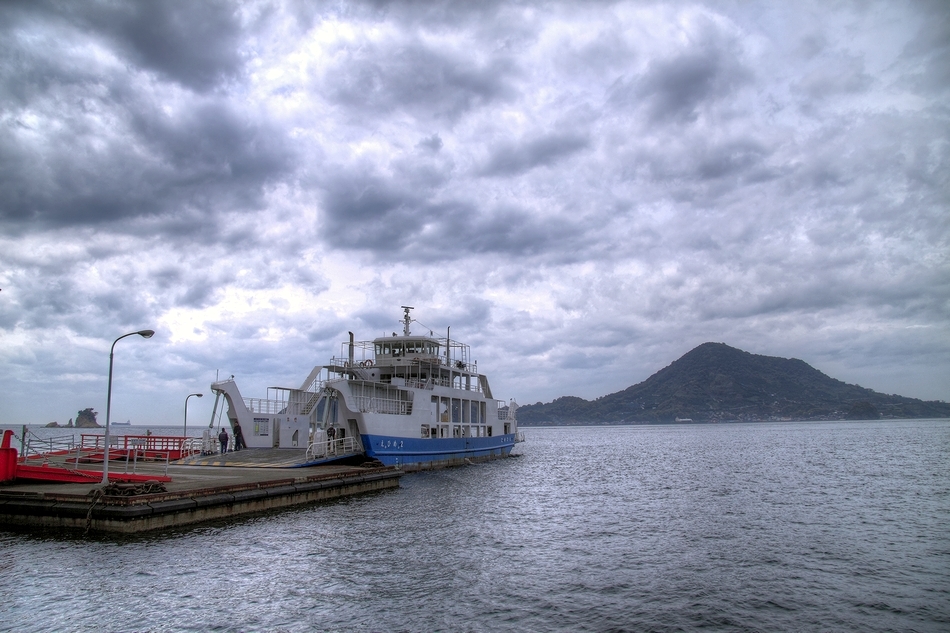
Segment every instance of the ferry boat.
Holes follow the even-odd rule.
[[[269,387],[267,399],[242,398],[233,378],[213,383],[211,389],[217,396],[211,426],[222,399],[227,403],[227,418],[233,432],[239,422],[247,448],[307,448],[308,463],[319,463],[358,455],[409,470],[428,469],[509,456],[514,444],[523,440],[516,423],[517,402],[495,400],[487,377],[479,372],[468,346],[450,338],[448,329],[445,337],[412,334],[411,306],[403,306],[402,333],[361,342],[355,341],[352,331],[337,357],[333,357],[327,365],[315,366],[299,388]]]

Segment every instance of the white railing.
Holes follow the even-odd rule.
[[[130,444],[131,448],[120,452],[118,461],[125,460],[125,468],[124,472],[128,475],[130,463],[133,475],[137,472],[137,465],[141,455],[141,461],[160,462],[164,461],[164,470],[163,474],[167,476],[171,453],[170,451],[152,451],[145,448],[146,444],[145,439],[131,439]],[[113,458],[111,456],[114,451],[110,451],[110,462]]]
[[[321,459],[330,457],[343,456],[362,452],[362,447],[357,438],[351,437],[345,437],[336,439],[313,443],[308,446],[306,455],[308,460]]]
[[[432,381],[433,386],[437,386],[460,390],[478,393],[482,392],[481,386],[478,380],[472,380],[467,384],[463,381],[459,380],[458,375],[455,375],[454,380],[448,377],[440,378],[433,378]]]
[[[195,437],[189,437],[182,441],[180,451],[181,458],[191,457],[197,455],[203,455],[205,448],[205,443],[203,438]]]
[[[24,449],[24,453],[20,458],[25,458],[56,453],[64,453],[72,450],[77,446],[74,435],[45,438],[41,438],[33,434],[31,431],[27,430],[25,438]]]
[[[372,367],[374,363],[373,359],[362,354],[362,358],[356,358],[351,362],[348,357],[332,357],[329,364],[332,366],[348,368],[361,368]]]
[[[42,466],[53,466],[75,471],[85,461],[97,461],[96,457],[102,450],[97,451],[83,446],[81,442],[77,443],[73,435],[50,438],[41,438],[35,435],[30,431],[25,429],[22,447],[24,453],[18,457],[21,462],[34,464],[41,459]],[[98,460],[102,459],[100,454]]]
[[[497,403],[497,412],[499,420],[515,420],[515,407],[511,407],[508,403],[500,399]]]
[[[413,388],[431,390],[434,388],[435,384],[433,380],[422,380],[411,378],[406,380],[406,387]]]
[[[245,405],[251,413],[272,414],[280,414],[288,405],[287,401],[283,400],[278,400],[255,398],[244,398]]]
[[[322,391],[292,390],[287,413],[289,414],[300,415],[308,415],[318,403],[322,396]]]
[[[323,374],[318,374],[308,386],[301,391],[313,393],[317,394],[321,393],[327,381],[328,380],[321,375]]]
[[[402,415],[410,415],[412,410],[412,403],[409,401],[394,399],[364,396],[354,396],[353,399],[357,410],[363,412]]]

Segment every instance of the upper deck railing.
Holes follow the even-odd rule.
[[[253,398],[244,397],[244,402],[249,412],[253,413],[268,414],[279,414],[284,412],[287,408],[288,402],[284,400]]]
[[[341,343],[341,355],[330,360],[333,365],[344,367],[350,366],[350,354],[352,349],[352,365],[363,366],[368,362],[376,364],[383,363],[390,365],[409,365],[421,362],[451,367],[477,374],[477,363],[471,359],[471,350],[469,345],[448,338],[395,336],[377,339],[373,341],[360,341],[352,343],[347,342]]]

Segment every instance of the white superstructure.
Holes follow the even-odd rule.
[[[333,357],[328,365],[314,367],[299,389],[272,388],[266,399],[242,399],[233,378],[212,384],[212,390],[227,401],[230,424],[240,420],[247,447],[299,448],[307,446],[314,461],[359,453],[387,464],[415,468],[428,468],[506,456],[519,438],[516,417],[517,403],[494,400],[487,376],[480,374],[467,346],[449,338],[411,334],[411,307],[404,306],[403,333],[361,342],[354,341],[352,332],[339,357]]]

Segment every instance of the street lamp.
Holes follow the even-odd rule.
[[[138,335],[146,339],[150,338],[155,334],[154,330],[143,330],[135,332],[127,333],[117,338],[113,343],[110,352],[110,360],[108,382],[107,405],[107,413],[104,440],[105,446],[104,455],[102,484],[107,486],[108,482],[109,453],[110,439],[109,435],[111,408],[111,398],[113,367],[114,351],[115,346],[118,341],[129,336]]]
[[[188,401],[190,397],[195,396],[199,397],[203,397],[203,393],[192,393],[187,396],[185,400],[184,411],[184,419],[183,436],[187,438],[187,413]]]

